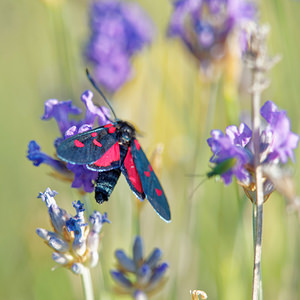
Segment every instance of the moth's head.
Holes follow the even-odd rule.
[[[119,121],[118,124],[120,127],[119,126],[120,137],[123,143],[129,143],[132,138],[135,138],[136,134],[136,131],[134,126],[128,122],[124,121]]]

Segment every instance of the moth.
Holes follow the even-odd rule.
[[[61,142],[57,149],[57,155],[60,159],[69,163],[81,165],[86,165],[88,169],[99,172],[98,177],[95,183],[95,198],[98,203],[102,203],[108,200],[122,172],[133,192],[140,200],[147,199],[158,214],[162,219],[168,222],[171,220],[170,208],[166,197],[162,187],[145,154],[136,137],[136,131],[133,125],[128,122],[117,119],[115,114],[109,102],[87,72],[88,77],[93,85],[102,96],[109,106],[116,120],[108,124],[73,136]]]

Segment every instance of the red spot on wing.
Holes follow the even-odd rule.
[[[148,177],[150,177],[150,172],[148,171],[144,171],[144,174]]]
[[[120,150],[119,145],[120,144],[116,143],[104,153],[105,154],[95,162],[93,164],[100,167],[107,167],[111,165],[113,163],[111,162],[119,161],[120,159]]]
[[[135,145],[138,151],[139,149],[140,151],[140,146],[139,142],[135,139],[134,140]]]
[[[116,130],[116,128],[112,125],[114,124],[110,123],[108,124],[103,127],[108,128],[109,128],[108,132],[110,133],[114,133]]]
[[[101,147],[102,147],[102,144],[95,139],[94,138],[93,142],[96,146]]]
[[[131,152],[131,147],[129,147],[128,151],[124,160],[124,166],[128,174],[129,179],[131,183],[139,193],[143,193],[143,189],[142,186],[141,181],[134,163],[133,158]]]
[[[92,137],[96,137],[97,136],[97,132],[92,132],[91,135]]]
[[[151,165],[149,163],[149,169],[151,173],[153,170]]]
[[[75,146],[80,148],[85,146],[84,145],[84,144],[78,140],[76,139],[74,142]]]
[[[116,128],[112,126],[112,127],[109,128],[108,132],[110,133],[114,133],[116,130]]]
[[[155,190],[158,196],[161,196],[162,194],[162,190],[155,188]]]

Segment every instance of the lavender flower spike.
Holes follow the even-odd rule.
[[[85,54],[87,58],[94,66],[94,74],[97,81],[106,89],[111,92],[115,92],[132,76],[131,63],[130,61],[131,57],[152,41],[154,33],[153,25],[149,18],[136,3],[123,2],[116,0],[93,1],[90,10],[90,15],[91,37],[87,45]]]
[[[55,149],[61,142],[61,141],[76,134],[92,129],[92,127],[96,125],[103,126],[109,122],[109,110],[105,107],[98,107],[93,102],[93,93],[88,90],[82,94],[81,99],[86,107],[85,115],[80,121],[73,120],[69,118],[70,114],[80,114],[82,110],[73,105],[71,101],[59,101],[55,99],[50,99],[45,102],[45,112],[41,120],[48,120],[54,118],[56,121],[60,130],[61,135],[54,142]],[[94,188],[94,182],[98,176],[97,172],[89,170],[83,165],[67,164],[60,160],[53,158],[42,152],[40,146],[35,141],[31,141],[28,146],[28,153],[27,158],[32,161],[35,166],[38,166],[43,163],[47,164],[56,171],[55,175],[61,179],[72,182],[72,187],[82,189],[86,192],[93,192]]]
[[[179,37],[186,47],[197,60],[203,68],[207,68],[214,62],[218,62],[225,56],[228,49],[226,44],[233,33],[237,32],[241,33],[241,24],[246,21],[253,20],[255,17],[256,9],[253,3],[249,1],[243,0],[238,1],[234,0],[221,1],[201,0],[178,0],[173,2],[174,10],[169,25],[168,32],[168,36],[173,37]]]
[[[134,299],[147,299],[146,295],[155,292],[165,281],[164,276],[168,267],[167,263],[158,264],[162,254],[159,249],[155,249],[146,260],[143,256],[143,245],[141,237],[137,236],[134,242],[133,251],[133,258],[129,258],[124,252],[123,250],[117,250],[115,253],[118,263],[118,270],[111,270],[111,275],[117,285],[116,290],[121,293],[132,295]],[[135,274],[135,279],[130,275]]]
[[[288,162],[289,157],[294,162],[294,149],[298,146],[299,140],[299,136],[291,131],[291,126],[290,121],[285,111],[280,111],[272,101],[268,101],[260,108],[261,115],[265,120],[267,124],[260,132],[260,154],[259,152],[260,163],[264,171],[264,200],[266,201],[270,195],[276,188],[282,191],[282,187],[277,183],[281,180],[286,180],[286,171],[283,170],[283,165]],[[254,174],[254,156],[253,149],[252,132],[246,124],[242,123],[238,128],[235,126],[228,126],[224,134],[219,130],[212,130],[211,137],[207,141],[213,153],[210,162],[216,164],[216,169],[219,165],[218,171],[225,184],[229,184],[232,180],[233,174],[239,180],[239,184],[244,188],[246,194],[252,201],[255,200],[256,190],[256,184]],[[216,173],[208,172],[208,179]],[[267,170],[273,170],[277,175],[272,174]],[[224,172],[219,171],[223,168]]]

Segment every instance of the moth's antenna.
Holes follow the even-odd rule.
[[[113,114],[115,119],[117,119],[116,115],[109,100],[108,100],[100,89],[96,84],[94,80],[91,76],[87,68],[86,69],[86,73],[88,78],[90,82],[93,86],[95,88],[105,101],[109,107]]]

